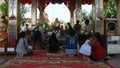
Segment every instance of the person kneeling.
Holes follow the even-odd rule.
[[[16,49],[16,52],[18,57],[23,57],[23,56],[28,54],[31,55],[32,54],[32,50],[28,44],[26,39],[25,36],[25,32],[21,32],[19,36],[20,36],[18,42]]]
[[[80,47],[79,54],[81,58],[82,56],[82,60],[85,61],[89,61],[89,58],[91,54],[92,47],[91,46],[94,40],[94,37],[91,33],[87,35],[87,38],[83,45]]]
[[[56,34],[53,32],[49,40],[49,52],[52,53],[57,53],[59,51],[58,40],[56,37]]]

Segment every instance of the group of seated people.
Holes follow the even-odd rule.
[[[81,46],[79,50],[79,56],[80,56],[84,59],[82,60],[87,60],[91,59],[95,61],[101,61],[99,62],[103,61],[101,62],[105,61],[105,59],[107,55],[107,50],[106,52],[104,41],[103,41],[101,36],[100,33],[96,32],[98,33],[93,34],[89,33],[91,34],[88,34],[85,41]]]
[[[103,40],[102,42],[100,33],[93,33],[95,34],[89,33],[91,34],[86,35],[86,39],[84,43],[81,45],[79,45],[80,39],[79,41],[78,35],[75,34],[74,30],[70,30],[66,37],[66,41],[65,52],[66,55],[75,56],[80,56],[85,60],[87,60],[89,58],[96,61],[104,61],[105,58],[107,54],[106,49],[103,47],[105,46]],[[27,42],[25,38],[25,33],[23,32],[21,32],[19,36],[20,36],[19,40],[17,41],[19,41],[17,45],[16,50],[17,56],[21,56],[21,57],[26,54],[31,52],[31,48],[30,50],[28,43],[27,45]],[[59,41],[56,36],[56,34],[54,31],[51,35],[51,36],[48,41],[48,43],[49,47],[48,52],[53,53],[57,53],[59,50]]]
[[[89,33],[89,34],[84,36],[86,36],[86,39],[82,45],[79,45],[79,42],[81,42],[79,39],[78,35],[75,34],[74,30],[70,30],[70,31],[66,37],[66,43],[65,50],[65,54],[71,56],[77,56],[75,55],[83,57],[83,60],[90,60],[87,58],[89,58],[96,61],[104,61],[106,56],[107,56],[107,53],[104,42],[102,39],[102,35],[101,34],[97,32],[93,34],[94,33]],[[49,52],[57,52],[59,51],[59,47],[58,42],[59,42],[57,38],[56,39],[56,34],[53,32],[50,39],[49,40]]]

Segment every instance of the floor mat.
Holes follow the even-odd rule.
[[[25,56],[21,58],[13,58],[4,63],[0,65],[0,68],[112,68],[107,65],[108,64],[102,63],[98,63],[91,61],[83,61],[79,58],[81,57],[75,56],[68,56],[64,54],[64,51],[60,51],[57,53],[48,53],[47,51],[43,50],[41,51],[34,51],[33,55],[31,56]]]

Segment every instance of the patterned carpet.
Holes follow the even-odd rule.
[[[21,58],[15,58],[17,57],[12,58],[6,62],[0,65],[0,68],[112,68],[107,65],[108,64],[102,63],[98,63],[91,61],[83,61],[79,58],[81,57],[75,56],[68,56],[64,54],[64,51],[61,51],[57,53],[48,53],[47,51],[41,50],[43,51],[34,51],[33,55],[31,56],[25,56]]]

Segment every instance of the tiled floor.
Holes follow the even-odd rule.
[[[110,58],[107,62],[113,66],[115,68],[120,68],[120,54],[116,54],[118,55],[114,55],[110,56]]]
[[[16,55],[10,54],[8,55],[0,55],[0,63],[5,62],[5,61],[10,59],[14,57]]]
[[[120,55],[113,55],[115,56],[110,56],[110,59],[108,60],[106,61],[115,68],[120,68]],[[0,55],[0,63],[5,61],[6,60],[7,60],[14,57],[16,55],[11,54],[13,55]]]

